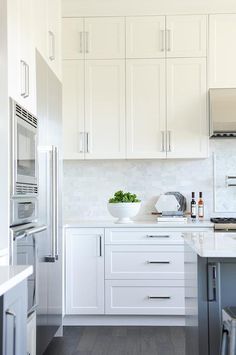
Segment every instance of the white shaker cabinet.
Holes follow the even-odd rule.
[[[126,58],[165,58],[165,16],[144,16],[140,17],[126,17]]]
[[[62,35],[63,49],[63,59],[120,59],[125,57],[125,21],[123,17],[93,17],[89,18],[63,18],[63,31]]]
[[[67,60],[72,59],[84,59],[84,19],[82,18],[63,18],[62,21],[62,58]]]
[[[104,229],[77,229],[71,228],[66,230],[65,239],[66,237],[66,314],[104,314]]]
[[[166,158],[165,145],[165,117],[166,113],[165,108],[165,60],[161,59],[134,59],[132,60],[127,60],[126,69],[126,101],[127,109],[126,113],[127,127],[127,158]]]
[[[35,0],[33,4],[34,12],[35,43],[35,46],[40,53],[44,58],[54,73],[61,79],[61,0]]]
[[[85,148],[85,159],[100,159],[125,158],[125,62],[122,60],[95,60],[91,61],[86,61],[85,66]]]
[[[48,38],[47,44],[48,48],[47,53],[49,65],[56,75],[61,79],[61,0],[48,0],[48,27],[47,40]]]
[[[8,69],[9,77],[9,95],[27,109],[34,114],[36,113],[36,87],[35,64],[34,36],[33,25],[33,8],[30,0],[17,0],[17,2],[10,0],[8,3],[8,59],[9,71]]]
[[[85,59],[116,59],[125,57],[125,21],[123,17],[97,17],[93,18],[85,18],[84,48],[85,52]]]
[[[166,53],[167,57],[206,57],[207,49],[207,15],[177,15],[175,16],[166,16]]]
[[[126,17],[126,58],[147,58],[192,57],[206,57],[207,49],[207,15],[177,15],[175,16],[153,16],[131,17]]]
[[[235,42],[236,34],[236,14],[218,14],[216,15],[210,15],[209,18],[209,86],[213,88],[236,88],[236,40]]]
[[[181,58],[177,59],[169,59],[167,62],[167,157],[172,158],[194,158],[207,157],[208,153],[208,132],[206,106],[207,95],[206,78],[206,60],[203,58]]]
[[[63,127],[64,155],[64,159],[84,159],[84,150],[83,148],[85,135],[84,130],[84,61],[80,60],[67,60],[63,62],[63,70],[62,74],[63,84]]]
[[[125,158],[125,62],[122,60],[93,60],[89,61],[73,60],[65,60],[63,63],[63,123],[64,145],[64,159],[102,159]]]

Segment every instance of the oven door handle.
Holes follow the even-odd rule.
[[[47,228],[47,226],[46,225],[42,225],[40,226],[34,227],[27,230],[27,229],[22,231],[22,233],[18,233],[14,235],[14,239],[14,240],[18,240],[18,241],[22,239],[30,236],[41,232],[46,230]],[[12,233],[14,234],[14,232]]]
[[[47,230],[47,226],[46,225],[42,225],[42,226],[35,227],[26,231],[25,230],[25,235],[26,237],[42,232],[46,230]]]

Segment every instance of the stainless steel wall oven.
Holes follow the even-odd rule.
[[[11,119],[11,196],[28,195],[36,195],[38,191],[37,179],[38,171],[37,146],[37,132],[38,122],[37,118],[12,99],[10,99]]]

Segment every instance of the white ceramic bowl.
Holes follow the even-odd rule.
[[[141,204],[141,202],[136,202],[132,203],[108,203],[108,210],[112,216],[117,218],[119,219],[115,222],[118,223],[130,223],[134,222],[129,218],[131,218],[137,215],[139,211]]]

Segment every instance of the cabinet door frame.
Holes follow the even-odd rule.
[[[209,153],[208,143],[209,139],[207,113],[207,89],[206,66],[206,58],[173,58],[167,60],[167,158],[207,158]],[[177,111],[176,105],[173,110],[173,102],[174,94],[173,90],[174,86],[172,81],[175,76],[173,71],[174,65],[195,65],[199,66],[200,70],[198,74],[200,78],[199,83],[200,83],[199,92],[202,92],[199,96],[201,99],[201,107],[200,111],[201,111],[199,119],[200,120],[199,125],[201,132],[196,132],[199,137],[199,151],[192,152],[186,145],[184,151],[183,145],[183,141],[181,141],[182,146],[180,151],[176,150],[175,140],[176,132],[172,125],[175,120],[174,118],[175,114],[172,113]],[[183,81],[181,81],[181,82],[183,86]]]
[[[166,57],[169,58],[200,57],[207,57],[207,15],[170,15],[166,17]],[[175,25],[178,26],[178,22],[180,24],[186,22],[186,27],[184,26],[182,35],[188,35],[187,27],[189,21],[190,24],[191,20],[196,22],[198,25],[198,36],[196,36],[199,41],[197,48],[193,50],[186,48],[182,50],[175,48],[175,42],[177,45],[177,41],[175,38]],[[194,43],[194,39],[189,36],[189,40]],[[188,41],[184,41],[183,39],[180,39],[181,42],[187,43]]]
[[[65,231],[65,259],[66,267],[65,265],[66,287],[66,306],[65,304],[66,314],[70,315],[75,314],[104,314],[104,228],[67,228]],[[76,305],[76,300],[73,301],[74,296],[73,291],[73,286],[77,285],[76,281],[73,277],[72,271],[75,271],[75,265],[73,264],[74,258],[80,258],[79,254],[73,255],[74,250],[73,248],[73,238],[84,238],[84,242],[86,242],[86,238],[89,238],[89,236],[94,237],[96,245],[95,247],[96,251],[96,269],[97,267],[96,276],[96,283],[93,290],[96,294],[96,305],[89,307],[84,307],[80,305]],[[84,285],[89,277],[89,274],[84,274],[84,278],[80,286],[83,287],[83,281]]]
[[[165,58],[165,16],[140,16],[136,17],[126,17],[126,58],[151,58]],[[144,37],[146,44],[150,44],[150,48],[140,48],[143,47],[135,48],[135,42],[134,44],[135,34],[135,25],[139,25],[139,24],[143,26],[141,33],[137,34],[139,41],[140,39],[140,35]],[[157,32],[154,39],[153,43],[151,44],[149,39],[150,33],[148,35],[148,26],[155,26]]]
[[[91,59],[95,60],[98,59],[125,59],[125,17],[114,17],[110,16],[108,17],[96,17],[84,18],[84,45],[85,59]],[[112,31],[111,25],[117,26],[117,38],[106,38],[106,36],[109,36]],[[111,40],[115,44],[117,48],[112,51],[108,49],[107,40]],[[100,34],[102,36],[97,38],[93,35],[98,33],[98,29],[99,25],[104,27]]]
[[[62,45],[63,43],[62,58],[64,60],[80,60],[84,59],[84,44],[85,39],[84,30],[84,18],[68,18],[64,17],[63,19],[62,17]]]
[[[84,134],[85,126],[85,121],[84,117],[85,113],[84,106],[84,60],[63,60],[63,74],[65,75],[65,70],[72,70],[73,66],[75,71],[73,78],[76,88],[74,95],[74,105],[66,104],[66,100],[72,100],[73,96],[65,91],[71,86],[68,82],[68,86],[66,87],[64,79],[63,92],[63,122],[64,130],[63,128],[64,150],[64,159],[69,159],[84,160],[85,142],[85,132]],[[72,114],[74,117],[74,124],[76,124],[76,127],[72,127],[75,129],[70,129],[70,137],[66,137],[66,131],[65,127],[67,126],[66,120],[68,119],[71,121]],[[73,151],[67,150],[67,146],[66,142],[71,136],[73,135],[76,147]],[[71,114],[68,113],[71,108],[74,110]],[[68,109],[67,105],[73,106]],[[82,79],[78,78],[81,74]]]
[[[86,138],[85,159],[124,159],[126,154],[125,139],[125,67],[125,61],[120,59],[116,60],[115,59],[111,60],[107,59],[108,60],[86,60],[85,63],[85,134]],[[94,145],[96,131],[94,128],[94,123],[96,119],[94,115],[93,102],[94,96],[92,78],[92,67],[107,66],[107,68],[111,67],[116,66],[119,72],[117,82],[118,88],[117,92],[118,98],[116,103],[119,107],[119,109],[116,108],[117,112],[117,116],[118,122],[117,121],[118,146],[115,152],[109,149],[109,145],[106,146],[105,136],[99,135],[101,136],[96,139],[100,140],[102,146],[103,143],[103,148],[100,152],[96,151],[96,147]],[[109,134],[109,131],[103,133]],[[95,113],[99,115],[98,111]]]
[[[214,88],[236,88],[236,72],[235,65],[236,53],[235,38],[230,37],[232,31],[227,32],[226,36],[222,36],[224,44],[226,42],[226,48],[220,47],[217,51],[217,22],[220,21],[227,22],[228,24],[233,23],[236,33],[236,14],[209,14],[209,48],[208,65],[209,71],[208,75],[209,87]],[[227,29],[220,22],[221,26],[220,31],[222,34],[222,28],[223,26],[225,31]],[[228,49],[228,53],[225,51]]]
[[[126,131],[127,159],[152,159],[159,158],[163,159],[166,158],[166,144],[165,140],[166,122],[166,84],[165,59],[127,59],[126,64]],[[133,71],[136,65],[138,66],[143,64],[149,66],[157,66],[159,73],[159,81],[158,85],[159,89],[159,100],[158,115],[155,122],[158,122],[158,127],[153,128],[158,131],[156,137],[156,146],[155,150],[151,151],[135,151],[134,145],[135,145],[134,139],[135,139],[134,125],[135,121],[135,113],[134,106],[131,104],[134,103],[134,85],[132,85],[132,80],[134,80],[134,75]],[[143,121],[144,127],[147,123],[145,121],[145,117],[143,117]]]

